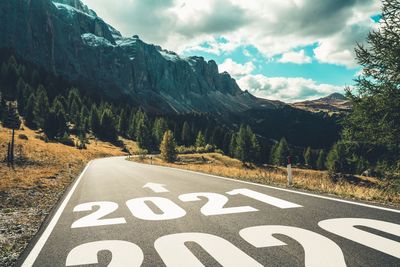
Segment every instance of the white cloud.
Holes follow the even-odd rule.
[[[219,65],[219,71],[222,72],[226,71],[227,72],[233,77],[237,79],[238,79],[251,73],[252,73],[255,68],[253,62],[248,62],[244,64],[240,64],[236,62],[229,58]]]
[[[138,34],[144,41],[159,44],[168,49],[179,53],[189,50],[199,50],[217,54],[229,52],[242,45],[252,45],[267,57],[277,56],[297,48],[317,43],[319,47],[315,51],[315,55],[318,61],[325,63],[339,64],[351,67],[356,66],[353,49],[356,42],[363,42],[368,31],[374,28],[369,17],[380,12],[380,0],[326,0],[322,1],[310,0],[254,0],[250,1],[240,0],[145,0],[120,0],[116,1],[102,0],[82,0],[97,11],[99,15],[119,29],[126,35]],[[222,43],[217,41],[222,36],[228,41]],[[207,47],[199,46],[205,42],[209,43]]]
[[[310,56],[305,55],[305,51],[303,50],[299,50],[301,51],[292,51],[284,53],[278,61],[278,62],[285,63],[291,63],[300,64],[311,63],[312,60]]]
[[[365,41],[367,37],[369,32],[376,26],[370,19],[368,21],[362,22],[356,24],[350,25],[339,32],[331,36],[321,39],[318,47],[314,49],[315,58],[320,62],[347,66],[349,68],[356,68],[357,64],[355,58],[354,48],[356,43],[361,43]]]
[[[258,97],[273,100],[279,100],[290,103],[306,100],[314,99],[319,97],[323,97],[335,92],[344,92],[344,86],[337,86],[329,84],[320,84],[312,80],[299,77],[297,78],[275,77],[267,77],[263,75],[248,75],[238,80],[238,83],[242,90],[246,90]]]

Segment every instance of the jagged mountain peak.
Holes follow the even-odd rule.
[[[98,17],[97,16],[96,12],[90,9],[84,4],[79,0],[52,0],[52,1],[56,6],[60,7],[60,5],[68,6],[73,8],[81,12],[94,17]]]
[[[0,48],[11,48],[18,54],[49,71],[78,83],[84,81],[85,86],[89,85],[104,94],[117,97],[124,95],[131,98],[133,103],[153,112],[161,113],[176,112],[206,112],[222,114],[242,112],[259,106],[274,108],[275,104],[266,100],[260,100],[243,93],[233,78],[227,73],[219,73],[218,66],[214,60],[207,61],[202,57],[184,57],[155,45],[145,43],[137,36],[125,37],[79,0],[39,0],[34,1],[0,1]]]

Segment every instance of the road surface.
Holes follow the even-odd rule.
[[[129,162],[122,157],[93,160],[73,185],[37,236],[28,247],[17,265],[42,267],[71,266],[400,266],[400,211],[361,203],[352,203],[327,197],[271,187],[186,171]]]

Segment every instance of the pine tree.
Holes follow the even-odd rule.
[[[5,100],[1,93],[0,94],[0,121],[3,121],[4,118],[6,113],[7,107]]]
[[[311,168],[313,166],[312,161],[312,151],[310,147],[307,147],[307,148],[304,153],[304,162],[307,167]]]
[[[100,120],[99,134],[100,138],[101,138],[108,141],[115,141],[117,138],[117,132],[114,119],[114,116],[110,108],[104,108]]]
[[[243,162],[258,162],[260,154],[260,146],[257,138],[250,127],[242,125],[237,135],[236,140],[236,157]]]
[[[247,128],[243,125],[241,125],[237,138],[237,145],[236,150],[238,159],[242,161],[242,162],[246,162],[250,160],[251,144],[251,142],[249,134],[249,129]]]
[[[122,109],[119,116],[118,125],[118,130],[119,134],[125,137],[127,136],[129,125],[128,110],[129,109],[125,108],[123,109]]]
[[[136,126],[136,137],[139,147],[143,149],[150,150],[152,149],[152,142],[149,124],[149,120],[145,112],[141,112],[135,116],[137,121]]]
[[[325,151],[322,149],[320,149],[318,153],[318,157],[316,163],[316,168],[319,170],[324,170],[325,168],[325,162],[326,158]]]
[[[330,173],[346,172],[346,153],[344,144],[340,143],[335,144],[330,151],[327,156],[326,162],[326,166]]]
[[[351,103],[352,110],[345,120],[343,135],[345,141],[361,144],[365,144],[369,150],[375,146],[384,146],[389,150],[386,156],[382,153],[373,156],[385,157],[389,158],[394,163],[400,159],[400,88],[399,64],[400,60],[399,46],[400,42],[400,0],[383,0],[382,18],[378,29],[370,33],[367,39],[367,45],[359,44],[356,49],[356,55],[358,62],[363,68],[362,74],[356,80],[354,90],[347,89],[347,95]]]
[[[87,105],[83,105],[80,112],[79,116],[78,125],[77,123],[79,135],[83,135],[83,136],[88,132],[89,128],[89,111],[86,106]]]
[[[130,117],[128,132],[127,134],[130,139],[135,140],[136,140],[136,116],[135,118],[136,114],[133,110]]]
[[[55,115],[56,113],[57,126],[56,137],[62,137],[65,132],[68,132],[68,129],[67,122],[65,114],[62,110],[58,110],[54,109]]]
[[[231,137],[230,143],[229,146],[229,155],[234,158],[237,158],[237,153],[236,148],[237,150],[237,134],[235,133],[233,133]]]
[[[207,146],[206,145],[206,143],[205,138],[201,131],[199,131],[196,139],[195,146],[198,148]]]
[[[22,78],[19,78],[17,85],[17,103],[18,111],[20,114],[24,114],[24,110],[27,100],[27,89],[28,85],[26,84]]]
[[[3,124],[4,127],[12,129],[19,129],[21,124],[21,122],[17,112],[17,109],[13,106],[10,103],[7,108],[6,113],[4,117]]]
[[[45,120],[43,130],[47,137],[52,140],[53,138],[54,140],[58,133],[58,119],[56,114],[52,109],[47,115]]]
[[[290,153],[288,145],[286,139],[283,137],[282,137],[274,152],[273,157],[273,164],[281,166],[285,166],[287,162],[287,157],[288,157]]]
[[[260,158],[261,148],[258,140],[255,134],[251,131],[250,133],[251,147],[250,160],[253,162],[259,163],[260,162]]]
[[[164,135],[160,146],[161,156],[162,159],[167,162],[173,162],[175,161],[177,156],[176,149],[176,143],[173,134],[170,130],[167,130]]]
[[[49,103],[46,91],[42,85],[40,85],[37,91],[37,95],[35,99],[35,105],[33,111],[33,112],[35,119],[35,125],[41,128],[45,127],[44,126],[44,123],[50,108],[49,107]]]
[[[75,99],[73,100],[72,100],[69,111],[69,116],[72,123],[75,124],[76,127],[78,127],[80,115],[80,110],[81,108],[79,104],[79,101],[76,101]]]
[[[32,129],[36,129],[37,126],[35,122],[35,117],[34,112],[36,101],[36,99],[34,93],[31,93],[30,97],[28,99],[25,109],[24,117],[26,126],[30,127]]]
[[[271,164],[275,164],[275,157],[276,151],[279,145],[279,142],[275,143],[274,143],[270,151],[269,160],[267,161]]]
[[[51,109],[56,113],[60,112],[64,114],[64,116],[66,115],[65,108],[62,102],[62,97],[58,96],[54,99],[54,100],[51,106]]]
[[[158,146],[161,142],[163,138],[164,134],[168,129],[168,125],[165,119],[161,117],[162,118],[156,118],[153,128],[153,134],[155,141],[157,145]]]
[[[231,143],[232,134],[230,132],[226,132],[223,139],[222,147],[221,147],[224,153],[224,154],[229,155],[230,153],[230,141]]]
[[[190,145],[192,136],[191,135],[191,129],[188,123],[185,121],[182,128],[181,140],[183,145],[188,146]]]
[[[98,111],[95,105],[92,105],[90,113],[90,120],[89,125],[90,123],[90,128],[92,131],[94,135],[98,135],[100,131],[100,120]]]

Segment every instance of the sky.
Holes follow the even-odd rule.
[[[215,60],[219,66],[219,72],[227,71],[235,78],[242,90],[247,90],[258,97],[289,102],[294,102],[322,97],[334,92],[344,92],[345,86],[353,86],[355,78],[361,70],[355,59],[354,47],[359,43],[364,43],[369,32],[377,28],[381,6],[380,0],[116,0],[81,0],[86,4],[108,23],[115,27],[125,36],[139,35],[143,41],[159,45],[168,50],[174,51],[184,57],[193,55],[202,56],[208,60]]]

